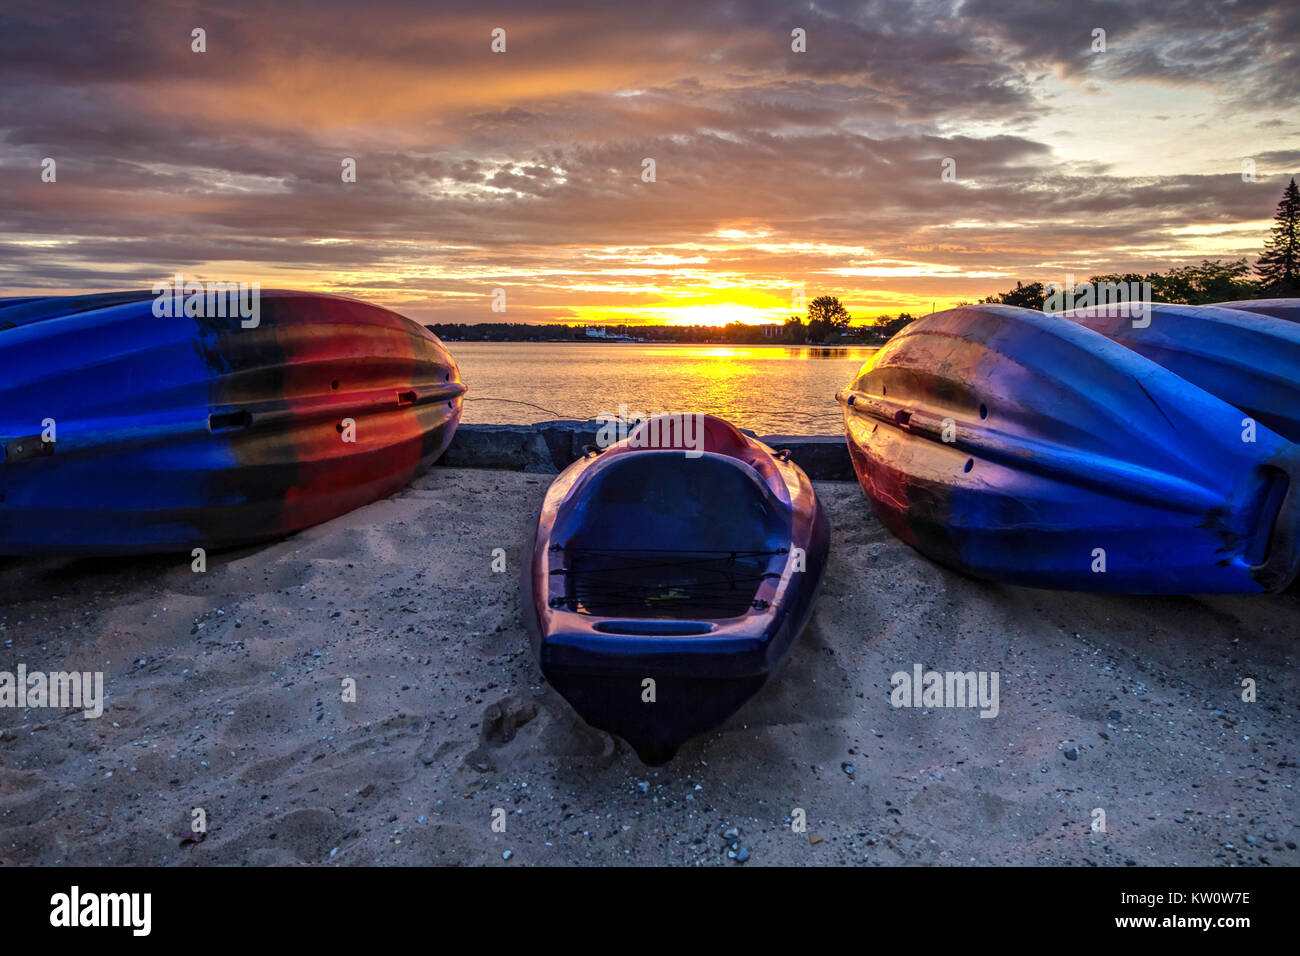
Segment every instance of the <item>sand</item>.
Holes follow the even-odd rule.
[[[269,546],[211,555],[206,573],[192,572],[189,558],[0,562],[0,670],[103,670],[108,700],[103,718],[86,720],[79,711],[0,709],[0,864],[494,864],[736,865],[721,834],[735,827],[749,865],[904,864],[1296,864],[1297,678],[1300,596],[1143,598],[1045,592],[979,583],[931,564],[883,531],[854,484],[818,484],[834,528],[831,563],[815,615],[777,679],[717,733],[689,742],[670,765],[649,770],[620,742],[587,727],[541,679],[521,624],[516,585],[546,476],[436,468],[399,495]],[[988,720],[974,710],[892,708],[890,675],[914,667],[999,672],[1000,714]],[[195,807],[205,810],[207,834],[184,842]],[[1258,681],[1258,701],[1241,701],[1242,677]],[[341,702],[343,679],[356,679],[357,703]],[[491,550],[506,550],[508,571],[493,574]],[[805,833],[790,827],[797,807],[808,820]],[[1105,832],[1092,830],[1094,808],[1105,811]]]

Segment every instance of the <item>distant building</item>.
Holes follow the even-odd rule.
[[[603,341],[614,342],[640,342],[645,340],[627,333],[627,325],[615,327],[612,332],[605,327],[586,327],[585,332],[586,338]]]
[[[764,324],[760,326],[765,337],[770,338],[777,338],[781,337],[783,329],[783,325],[779,324]]]

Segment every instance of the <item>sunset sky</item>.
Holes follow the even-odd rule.
[[[279,4],[93,3],[5,0],[0,30],[0,295],[143,288],[169,275],[346,293],[386,305],[421,321],[776,322],[792,314],[792,289],[839,295],[856,318],[948,306],[1026,281],[1100,272],[1161,270],[1205,257],[1257,256],[1285,181],[1300,170],[1300,4],[1281,2],[1049,2],[791,3],[320,2]],[[356,159],[357,182],[340,181],[343,158]],[[506,289],[506,314],[491,312],[493,288]],[[206,53],[191,52],[193,28],[206,30]],[[807,53],[791,51],[793,29],[806,30]],[[506,53],[491,51],[493,28],[505,29]],[[955,160],[956,182],[940,181],[943,159]],[[44,158],[56,160],[56,182],[41,181]],[[641,181],[644,158],[655,160],[656,182]],[[1106,52],[1092,52],[1094,29],[1106,30]],[[1244,159],[1255,161],[1256,182],[1242,181]]]

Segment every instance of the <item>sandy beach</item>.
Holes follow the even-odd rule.
[[[189,558],[0,561],[0,669],[103,671],[108,701],[101,719],[50,709],[0,709],[0,864],[246,864],[735,865],[722,834],[735,827],[749,866],[859,864],[1296,865],[1300,592],[1261,597],[1144,598],[1037,591],[979,583],[934,565],[894,539],[875,520],[855,483],[818,483],[834,529],[831,562],[815,615],[777,679],[717,733],[690,741],[667,767],[647,769],[624,744],[587,727],[541,679],[519,618],[518,579],[547,475],[437,467],[401,493],[279,543],[209,556],[207,572],[192,572]],[[1000,673],[1000,713],[890,706],[891,674],[923,668]],[[207,814],[207,835],[183,843],[195,807]],[[1242,702],[1241,679],[1257,681],[1258,701]],[[492,548],[506,550],[508,570],[492,572]],[[357,681],[356,703],[341,701],[344,679]],[[806,833],[790,828],[796,807],[807,815]],[[1095,808],[1105,811],[1106,831],[1092,830]],[[492,829],[496,808],[504,810],[505,833]]]

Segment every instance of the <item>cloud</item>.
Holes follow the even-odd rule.
[[[470,311],[493,284],[511,284],[523,319],[563,317],[594,303],[637,308],[672,297],[821,282],[863,301],[992,291],[997,280],[1064,265],[1079,271],[1160,268],[1213,251],[1183,227],[1264,220],[1277,200],[1269,184],[1300,157],[1292,124],[1277,124],[1268,97],[1294,96],[1296,66],[1283,45],[1299,24],[1290,6],[1241,1],[1228,12],[1211,3],[1044,5],[1030,0],[900,3],[607,4],[461,3],[316,2],[217,8],[123,3],[10,3],[0,34],[0,250],[0,284],[12,290],[138,286],[175,270],[370,293],[428,316]],[[1221,172],[1119,169],[1104,151],[1081,152],[1071,124],[1097,97],[1123,98],[1153,82],[1173,91],[1148,114],[1167,134],[1233,145]],[[1257,158],[1263,182],[1242,184],[1237,153]],[[1092,27],[1107,29],[1107,53],[1089,52]],[[1101,117],[1089,141],[1101,147],[1116,135]],[[916,264],[914,277],[872,267],[879,261]],[[490,30],[507,29],[508,53],[491,53]],[[207,29],[207,53],[191,52],[190,31]],[[57,183],[40,181],[43,158],[57,159]],[[791,52],[790,31],[806,30],[808,53]],[[340,180],[342,159],[356,160],[358,182]],[[956,160],[957,182],[940,180],[942,160]],[[644,158],[655,159],[656,182],[641,181]]]

